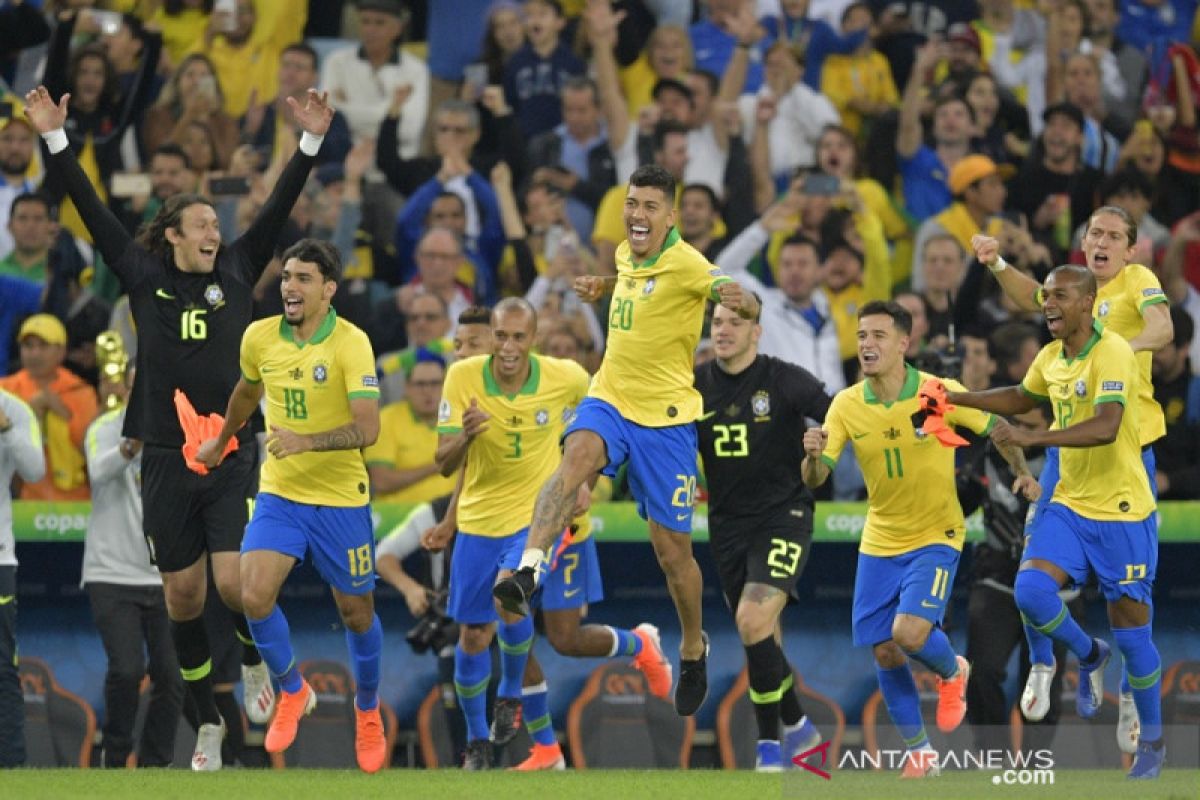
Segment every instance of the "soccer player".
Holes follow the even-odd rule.
[[[1042,518],[1029,532],[1015,587],[1017,605],[1031,626],[1066,645],[1079,659],[1078,713],[1086,719],[1095,716],[1102,702],[1103,671],[1112,654],[1108,644],[1085,633],[1067,611],[1057,591],[1069,582],[1081,584],[1094,572],[1107,602],[1110,625],[1122,655],[1141,727],[1130,778],[1158,778],[1165,759],[1160,706],[1161,660],[1151,637],[1152,592],[1157,560],[1157,522],[1153,492],[1143,465],[1139,359],[1126,339],[1102,326],[1091,314],[1099,291],[1094,273],[1083,267],[1071,265],[1057,267],[1046,279],[1042,303],[1052,341],[1036,357],[1021,385],[974,393],[949,390],[947,402],[1003,414],[1024,413],[1043,401],[1052,404],[1056,427],[1046,433],[1007,428],[992,440],[1018,446],[1060,447],[1060,475]]]
[[[1153,443],[1166,434],[1164,414],[1154,397],[1151,373],[1152,353],[1174,340],[1169,305],[1156,274],[1143,265],[1130,262],[1136,251],[1138,228],[1128,211],[1116,206],[1102,206],[1089,217],[1082,245],[1087,264],[1097,281],[1098,289],[1092,315],[1099,324],[1126,339],[1136,354],[1140,373],[1136,401],[1139,407],[1138,426],[1141,455],[1153,493],[1157,494]],[[1050,684],[1056,671],[1050,640],[1031,625],[1024,626],[1033,663],[1019,704],[1026,718],[1034,722],[1043,718],[1049,709]],[[1024,310],[1037,310],[1044,301],[1043,289],[1035,280],[1008,266],[999,254],[998,242],[987,236],[975,236],[972,241],[977,259],[991,270],[1006,293]],[[1126,670],[1122,670],[1117,737],[1119,748],[1128,753],[1136,752],[1139,729],[1136,707]],[[1045,513],[1059,476],[1059,453],[1057,447],[1047,449],[1047,460],[1039,479],[1043,490],[1030,527],[1036,527]]]
[[[460,639],[455,655],[455,685],[469,730],[464,770],[489,769],[491,758],[485,692],[491,676],[490,641],[498,633],[502,657],[492,736],[499,744],[510,740],[521,717],[522,678],[533,636],[532,620],[499,609],[491,594],[494,583],[517,567],[525,546],[527,520],[534,509],[534,490],[547,479],[557,464],[557,446],[562,420],[569,416],[587,393],[588,374],[575,362],[530,355],[536,332],[536,312],[524,299],[508,298],[497,304],[493,316],[494,354],[457,361],[448,372],[439,414],[437,461],[443,475],[453,474],[465,463],[465,475],[457,511],[457,535],[451,567],[448,614],[460,624]],[[576,504],[585,508],[590,499],[585,486],[577,494]]]
[[[368,478],[361,450],[374,442],[379,432],[379,394],[373,352],[365,332],[339,317],[330,305],[341,275],[341,260],[332,244],[305,238],[284,252],[281,290],[285,314],[256,321],[246,330],[241,347],[241,378],[233,391],[219,436],[202,444],[196,458],[216,470],[226,446],[266,396],[267,458],[262,467],[259,492],[242,545],[241,566],[242,597],[254,640],[281,688],[278,706],[263,743],[268,753],[281,753],[293,743],[301,716],[309,714],[317,704],[316,694],[298,671],[291,645],[288,623],[275,601],[288,574],[307,553],[330,588],[344,624],[356,685],[356,754],[359,767],[370,774],[383,767],[386,748],[378,694],[383,633],[372,603],[375,578],[373,526],[369,507]]]
[[[758,314],[758,302],[683,240],[675,226],[675,179],[660,166],[650,164],[636,169],[629,180],[623,213],[627,239],[616,249],[617,276],[576,278],[575,292],[586,302],[594,302],[607,292],[613,292],[605,357],[588,394],[567,427],[562,462],[540,491],[518,573],[497,583],[494,594],[510,612],[524,615],[549,557],[549,548],[570,520],[579,489],[598,472],[613,478],[625,463],[640,515],[649,522],[651,544],[664,572],[682,627],[680,676],[675,694],[675,710],[684,717],[695,713],[707,695],[708,636],[702,631],[701,574],[693,556],[690,535],[696,483],[696,432],[692,423],[700,416],[703,401],[693,386],[692,358],[700,337],[706,302],[713,299],[748,320]]]
[[[940,628],[965,536],[964,518],[956,495],[954,451],[925,430],[931,420],[922,420],[918,387],[927,376],[903,361],[911,330],[911,314],[894,302],[871,301],[858,313],[858,360],[865,380],[836,394],[822,428],[810,428],[804,435],[803,481],[811,488],[824,482],[847,443],[851,444],[867,486],[869,510],[860,545],[853,601],[853,642],[873,648],[880,688],[888,710],[908,749],[902,776],[914,778],[940,774],[936,753],[931,747],[921,717],[917,690],[907,660],[912,657],[939,677],[938,728],[947,734],[960,724],[966,712],[965,692],[970,664],[954,652],[948,638]],[[963,426],[982,436],[990,433],[1018,477],[1013,489],[1034,500],[1039,489],[1019,448],[999,442],[995,434],[1008,424],[976,410],[952,409],[943,415],[946,426]]]
[[[226,728],[213,696],[210,649],[203,619],[209,555],[218,592],[234,614],[239,637],[246,646],[243,674],[248,718],[265,724],[275,703],[269,674],[256,650],[242,613],[237,556],[254,490],[258,462],[253,434],[245,428],[237,432],[238,448],[220,470],[201,477],[187,468],[181,450],[186,438],[174,405],[174,392],[181,389],[199,414],[219,413],[237,382],[237,344],[252,318],[253,288],[269,261],[293,205],[301,191],[334,113],[324,97],[311,90],[303,106],[291,97],[287,101],[303,131],[298,148],[254,222],[242,237],[224,246],[211,201],[190,193],[170,198],[134,241],[94,191],[64,133],[69,94],[55,104],[43,86],[26,94],[26,116],[44,138],[49,154],[48,171],[62,180],[92,234],[98,250],[127,291],[139,337],[136,378],[122,435],[144,442],[142,474],[143,529],[162,579],[180,668],[201,722],[191,768],[198,770],[221,769],[220,746]]]
[[[820,743],[820,734],[804,714],[793,682],[793,671],[778,641],[779,617],[808,559],[813,535],[814,499],[795,467],[802,458],[806,417],[823,421],[831,401],[823,386],[808,370],[757,352],[762,326],[718,305],[713,312],[711,334],[717,358],[695,369],[695,385],[703,397],[705,413],[696,422],[709,494],[710,541],[724,596],[734,616],[747,658],[751,696],[759,732],[756,767],[760,771],[776,771],[791,765],[791,758]],[[780,733],[782,720],[785,745],[781,754]]]

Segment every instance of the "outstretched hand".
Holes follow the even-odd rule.
[[[57,105],[53,102],[48,91],[45,86],[40,85],[25,95],[25,115],[40,135],[63,127],[67,118],[70,93],[63,94]]]
[[[302,129],[315,136],[323,136],[329,129],[335,110],[328,104],[328,92],[319,92],[315,89],[309,89],[303,106],[294,98],[290,96],[286,99],[288,104],[291,108],[295,119]]]

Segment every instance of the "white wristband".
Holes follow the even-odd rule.
[[[998,256],[995,263],[986,265],[993,274],[998,274],[1008,268],[1008,264],[1002,257]]]
[[[324,139],[324,135],[315,135],[305,130],[299,141],[299,149],[306,155],[312,157],[316,156]]]
[[[69,141],[64,129],[60,127],[47,133],[41,134],[51,154],[56,154],[66,149],[69,145]]]

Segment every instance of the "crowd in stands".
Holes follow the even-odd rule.
[[[614,272],[626,181],[638,165],[657,162],[677,178],[679,235],[763,298],[763,351],[807,368],[833,392],[857,380],[855,313],[867,301],[894,297],[915,315],[912,358],[934,371],[957,371],[971,390],[1018,381],[1046,336],[1040,317],[1009,302],[970,248],[973,234],[995,235],[1009,264],[1040,279],[1055,264],[1081,260],[1080,235],[1093,209],[1109,203],[1126,209],[1138,225],[1136,260],[1154,270],[1173,306],[1174,341],[1155,355],[1155,393],[1167,413],[1168,434],[1157,460],[1164,500],[1200,494],[1192,459],[1200,440],[1200,339],[1192,335],[1200,309],[1200,73],[1198,0],[428,0],[237,0],[232,11],[214,11],[214,0],[25,0],[0,7],[0,386],[29,401],[41,423],[50,465],[45,480],[19,488],[23,499],[87,499],[83,435],[98,412],[95,337],[114,328],[137,350],[127,304],[62,186],[46,176],[38,136],[22,115],[23,93],[38,85],[71,97],[66,135],[95,188],[133,233],[175,193],[198,192],[214,199],[226,243],[243,233],[298,143],[286,101],[316,86],[338,111],[276,253],[306,235],[331,240],[347,266],[333,305],[372,337],[384,394],[384,432],[370,459],[376,498],[420,501],[447,492],[433,465],[433,422],[460,312],[522,294],[539,310],[538,349],[597,369],[604,352],[606,308],[581,303],[570,289],[574,276]],[[259,316],[280,313],[277,262],[256,289]],[[849,481],[836,490],[849,499],[862,489]]]

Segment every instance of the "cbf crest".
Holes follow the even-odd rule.
[[[204,292],[204,298],[208,305],[214,309],[224,305],[225,300],[223,291],[220,285],[215,283],[209,285]]]
[[[542,426],[546,425],[548,423],[550,416],[548,410],[543,408],[538,410],[535,414],[535,420],[537,425]]]
[[[1085,381],[1081,380],[1077,380],[1074,385],[1074,392],[1077,397],[1082,398],[1086,397],[1087,393],[1087,387]]]
[[[1108,300],[1103,300],[1100,304],[1097,310],[1098,316],[1102,318],[1106,317],[1110,310],[1110,304]]]
[[[313,368],[312,372],[314,383],[321,384],[325,383],[328,378],[328,366],[323,362],[318,362]]]
[[[756,417],[765,417],[770,415],[770,400],[768,392],[764,391],[758,391],[753,396],[751,401],[752,411]]]
[[[642,291],[643,295],[650,295],[654,290],[656,286],[656,279],[652,277],[647,280],[644,286]]]

